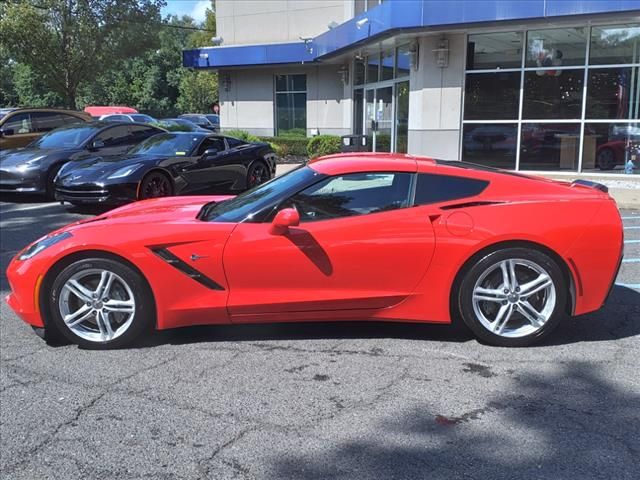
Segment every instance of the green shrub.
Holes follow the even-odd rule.
[[[338,153],[341,151],[341,137],[333,135],[320,135],[312,138],[308,141],[307,148],[307,152],[310,158],[314,158],[327,155]]]
[[[260,138],[246,131],[242,130],[231,130],[222,132],[224,135],[248,142],[258,142],[262,141]]]
[[[278,137],[285,138],[306,138],[307,133],[306,129],[300,128],[295,128],[293,129],[287,130],[279,132]]]
[[[307,156],[307,147],[308,139],[305,137],[283,137],[279,136],[277,137],[262,137],[262,141],[268,142],[275,147],[274,149],[279,157],[285,157],[290,155],[301,156]]]

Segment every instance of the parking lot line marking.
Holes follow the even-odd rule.
[[[627,227],[623,227],[625,231],[626,230],[631,230],[640,229],[640,226],[629,226]]]
[[[616,282],[615,285],[632,289],[640,290],[640,284],[632,284],[622,283]]]
[[[3,213],[7,213],[25,211],[35,210],[44,208],[48,208],[56,206],[60,206],[60,204],[58,203],[50,203],[46,204],[40,204],[10,209],[5,210]]]
[[[629,258],[627,259],[623,259],[622,263],[640,263],[640,258]]]
[[[640,243],[640,239],[636,240],[624,240],[624,244],[635,244]]]
[[[634,216],[624,216],[620,218],[623,220],[631,220],[640,219],[640,215],[636,215]]]

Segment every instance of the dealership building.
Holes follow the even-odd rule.
[[[245,130],[260,136],[333,134],[362,136],[346,140],[374,151],[401,152],[453,160],[462,160],[514,170],[556,172],[640,173],[640,0],[262,0],[250,1],[216,0],[217,45],[183,52],[184,66],[218,71],[221,125],[223,130]]]

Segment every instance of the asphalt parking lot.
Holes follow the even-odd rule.
[[[533,479],[594,478],[637,479],[640,466],[640,211],[625,210],[625,260],[612,296],[602,311],[564,322],[549,341],[528,349],[502,349],[481,345],[465,333],[430,325],[322,324],[202,327],[157,333],[134,348],[104,352],[82,350],[72,345],[49,347],[2,302],[0,329],[0,477],[8,479],[234,479],[391,479],[486,478]],[[0,290],[3,298],[9,289],[4,274],[9,259],[24,245],[51,230],[88,214],[31,198],[25,204],[6,197],[0,202],[1,258]]]

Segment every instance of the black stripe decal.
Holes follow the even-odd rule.
[[[224,287],[219,284],[191,266],[165,248],[153,248],[152,252],[170,265],[188,276],[199,283],[210,289],[224,291]]]

